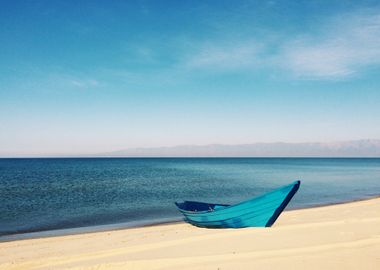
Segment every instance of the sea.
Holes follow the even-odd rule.
[[[301,179],[301,186],[298,192],[288,206],[286,210],[334,204],[380,196],[380,158],[16,158],[12,159],[2,158],[0,162],[0,241],[48,235],[54,235],[150,225],[178,221],[182,218],[175,205],[174,201],[192,200],[228,204],[233,204],[256,196]]]

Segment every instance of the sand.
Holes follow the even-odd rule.
[[[380,198],[344,204],[283,212],[272,228],[220,229],[200,229],[184,223],[74,235],[14,241],[0,243],[0,269],[146,269],[283,269],[380,269]]]

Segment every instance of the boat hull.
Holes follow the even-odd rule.
[[[184,216],[186,221],[189,223],[199,227],[216,228],[233,228],[256,227],[268,227],[272,226],[298,190],[300,185],[300,180],[288,185],[280,188],[252,199],[235,205],[226,205],[197,202],[186,201],[182,203],[176,203],[178,208]]]

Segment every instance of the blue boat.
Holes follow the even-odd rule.
[[[300,180],[295,182],[270,192],[243,202],[233,205],[207,203],[191,201],[185,201],[181,203],[175,203],[185,218],[185,221],[191,224],[199,227],[214,228],[233,228],[256,227],[271,227],[288,204],[299,188],[300,184]]]

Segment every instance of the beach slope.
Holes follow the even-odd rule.
[[[200,229],[184,223],[102,232],[6,242],[0,243],[0,269],[172,269],[314,269],[380,269],[380,198],[337,205],[284,212],[272,228],[220,229]]]

